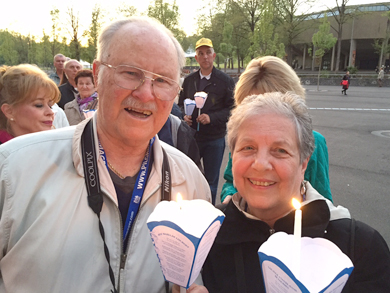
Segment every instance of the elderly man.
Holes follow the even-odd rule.
[[[54,59],[53,64],[55,68],[55,72],[51,73],[49,76],[49,78],[53,80],[58,86],[63,76],[64,64],[66,60],[66,57],[62,54],[58,54],[54,56]]]
[[[216,54],[214,51],[212,41],[206,38],[201,38],[196,44],[196,53],[195,58],[199,64],[200,69],[186,77],[183,83],[183,89],[180,96],[178,105],[182,108],[185,98],[194,99],[194,93],[202,91],[209,94],[199,116],[197,108],[190,117],[189,115],[184,116],[184,120],[197,131],[195,136],[198,146],[201,158],[203,158],[203,166],[206,178],[210,186],[213,204],[215,204],[216,195],[218,187],[219,175],[225,147],[226,123],[234,103],[233,97],[234,83],[233,79],[224,73],[216,69],[213,65]]]
[[[93,69],[99,95],[99,109],[92,119],[86,119],[77,126],[20,137],[0,146],[0,292],[165,292],[165,283],[146,223],[147,219],[159,202],[172,196],[174,200],[179,191],[187,200],[197,198],[211,201],[208,184],[195,164],[178,150],[159,141],[156,134],[166,121],[180,88],[178,83],[180,70],[184,63],[184,54],[178,42],[168,30],[160,24],[147,18],[131,18],[115,22],[102,31],[99,40],[98,54]]]
[[[73,59],[69,59],[71,60],[66,61],[64,67],[65,78],[63,79],[62,83],[59,87],[59,88],[61,95],[61,99],[58,104],[63,110],[65,105],[65,104],[75,99],[78,93],[77,88],[76,90],[75,77],[77,72],[83,68],[81,64],[77,60]]]

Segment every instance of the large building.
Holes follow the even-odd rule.
[[[381,54],[380,50],[374,48],[374,42],[383,43],[383,40],[388,40],[390,35],[390,2],[381,3],[351,6],[346,6],[347,20],[342,29],[342,38],[341,47],[340,66],[339,70],[343,70],[350,66],[356,67],[360,70],[375,70],[376,66],[385,65],[390,65],[389,56],[384,45]],[[306,22],[307,29],[299,36],[294,44],[295,48],[293,58],[295,61],[295,68],[310,69],[320,66],[308,53],[312,45],[312,35],[317,32],[320,22],[326,14],[331,24],[331,31],[336,38],[337,34],[333,27],[338,27],[337,22],[334,15],[338,16],[338,10],[334,7],[333,12],[325,11],[308,15]],[[332,51],[332,48],[324,55],[322,68],[326,70],[335,70],[337,51],[337,42]]]

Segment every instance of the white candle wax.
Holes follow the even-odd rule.
[[[301,235],[302,231],[302,211],[299,209],[298,208],[295,212],[294,230],[294,235],[295,241],[300,242]]]

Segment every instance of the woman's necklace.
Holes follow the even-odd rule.
[[[107,161],[109,167],[120,179],[124,179],[126,177],[124,176],[117,171],[111,164]]]

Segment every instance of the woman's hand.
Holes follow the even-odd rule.
[[[194,284],[192,284],[189,289],[186,290],[187,293],[209,293],[209,292],[206,287],[200,285]],[[178,285],[174,284],[172,289],[172,293],[180,293],[180,287]]]

